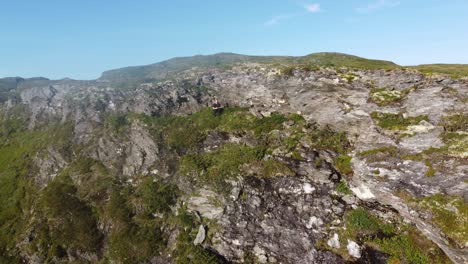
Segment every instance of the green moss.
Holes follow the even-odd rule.
[[[345,79],[348,83],[352,83],[357,77],[357,75],[355,75],[355,74],[351,72],[346,72],[348,73],[343,73],[339,74],[340,78]]]
[[[108,252],[109,258],[120,263],[135,263],[148,262],[151,257],[159,255],[159,251],[164,247],[166,242],[162,235],[160,230],[155,227],[138,227],[134,225],[127,229],[116,232],[111,232],[109,239],[109,248]]]
[[[428,121],[428,116],[423,116],[410,117],[404,118],[402,113],[395,114],[391,113],[373,112],[371,116],[377,123],[377,125],[385,129],[392,130],[405,130],[408,126],[415,125],[424,120]]]
[[[467,132],[468,130],[468,115],[464,114],[454,114],[456,115],[447,116],[442,118],[441,124],[445,129],[445,131],[452,132],[463,131]]]
[[[265,117],[260,119],[256,119],[256,121],[253,125],[253,130],[256,135],[259,135],[267,133],[273,130],[281,128],[283,123],[284,122],[288,120],[287,117],[281,114],[276,113],[272,113],[269,117]]]
[[[352,194],[352,192],[349,188],[346,182],[344,181],[339,182],[335,187],[335,189],[338,193],[339,192],[343,194]]]
[[[366,210],[362,208],[358,208],[349,212],[345,217],[346,221],[346,225],[349,230],[349,232],[355,236],[359,234],[363,235],[367,235],[374,234],[380,232],[386,235],[391,235],[395,231],[392,225],[382,223],[379,219],[371,214]]]
[[[276,160],[272,159],[267,159],[269,160],[264,160],[260,161],[261,171],[259,175],[261,177],[266,177],[283,176],[294,176],[295,174],[289,167],[282,163]]]
[[[351,149],[351,145],[348,140],[345,132],[337,132],[333,130],[329,127],[323,128],[314,128],[306,137],[313,147],[319,149],[328,150],[332,150],[336,152],[341,154],[345,154]]]
[[[379,239],[375,242],[379,245],[380,250],[386,253],[390,254],[390,261],[395,261],[404,260],[408,263],[421,264],[431,263],[429,257],[423,253],[424,252],[413,243],[407,235],[399,235],[384,239]]]
[[[105,123],[106,121],[106,125],[114,131],[121,133],[129,126],[129,122],[127,118],[127,115],[123,114],[116,114],[114,115],[110,115],[106,116]]]
[[[436,172],[432,164],[433,163],[428,160],[427,161],[426,159],[425,164],[427,167],[427,169],[425,173],[425,176],[430,177],[434,177]]]
[[[285,121],[290,120],[303,124],[305,121],[294,114],[288,115],[273,113],[269,117],[258,118],[248,112],[247,109],[239,108],[225,108],[221,115],[215,116],[210,108],[205,108],[200,111],[188,116],[167,116],[159,117],[135,116],[145,122],[150,128],[155,137],[164,139],[166,144],[182,153],[188,152],[192,150],[196,150],[199,145],[206,137],[209,132],[215,130],[238,133],[250,133],[259,139],[273,130],[282,128]]]
[[[31,176],[36,170],[32,161],[39,151],[46,148],[46,146],[51,146],[59,150],[68,152],[72,150],[65,147],[67,140],[63,139],[68,136],[69,127],[65,125],[50,124],[50,126],[39,130],[26,130],[21,128],[10,130],[8,137],[1,141],[0,146],[0,252],[8,252],[5,257],[11,256],[15,259],[16,251],[16,244],[28,227],[31,216],[33,204],[37,199],[38,190]],[[5,127],[5,118],[0,122],[0,126]],[[21,111],[17,114],[21,115]]]
[[[349,239],[363,243],[370,247],[373,247],[389,255],[389,263],[419,263],[423,264],[428,263],[450,263],[450,261],[442,251],[434,244],[413,227],[406,225],[397,225],[385,223],[377,217],[373,215],[367,210],[363,208],[358,208],[348,212],[345,216],[345,223],[346,229],[339,230],[340,236],[340,240],[344,243]],[[339,250],[337,253],[344,254],[348,253]]]
[[[292,155],[291,157],[296,160],[302,161],[306,159],[304,158],[303,158],[299,151],[294,151],[293,150]]]
[[[407,89],[399,90],[390,89],[386,88],[374,88],[372,89],[371,89],[369,97],[370,101],[376,104],[381,107],[401,102],[412,90],[411,88]]]
[[[36,226],[37,235],[32,243],[39,245],[38,250],[44,254],[47,259],[55,256],[47,255],[52,252],[57,252],[57,250],[52,251],[48,251],[49,245],[56,249],[63,248],[63,250],[79,250],[83,252],[96,252],[101,239],[101,235],[97,228],[97,222],[90,206],[77,197],[77,190],[71,182],[70,178],[64,176],[55,178],[41,193],[37,208],[43,218]]]
[[[110,222],[112,227],[109,232],[109,246],[106,254],[109,259],[121,263],[134,263],[147,262],[151,257],[159,255],[160,250],[164,248],[166,244],[167,238],[161,230],[161,224],[157,219],[149,218],[145,216],[139,215],[131,207],[131,202],[135,197],[135,190],[131,187],[125,187],[123,188],[116,188],[112,192],[104,213],[106,221]],[[143,186],[148,187],[146,183]]]
[[[464,201],[462,197],[458,197],[439,194],[424,198],[419,203],[424,207],[431,210],[434,215],[433,218],[433,222],[442,229],[443,232],[460,245],[465,245],[468,241],[468,204]]]
[[[447,145],[444,149],[446,153],[456,157],[467,158],[468,156],[468,132],[446,132],[441,135],[442,139],[442,141]]]
[[[147,213],[168,213],[171,211],[171,207],[175,205],[179,192],[178,188],[176,186],[155,181],[152,177],[148,177],[142,181],[139,185],[137,192],[141,198],[144,206]]]
[[[176,248],[172,254],[175,261],[175,263],[186,264],[184,263],[205,264],[210,264],[225,263],[216,256],[216,255],[206,250],[200,245],[194,246],[193,242],[197,234],[200,223],[197,222],[195,217],[183,208],[180,209],[175,221],[181,229],[181,231],[177,237],[176,244]]]
[[[215,187],[220,191],[225,191],[229,188],[226,180],[241,176],[241,165],[246,165],[256,161],[260,161],[265,154],[265,149],[262,147],[252,147],[234,144],[225,144],[217,152],[184,156],[181,162],[179,171],[182,175],[186,175],[196,182],[200,182],[204,184],[208,184]]]
[[[352,157],[351,156],[343,155],[339,155],[334,161],[334,166],[343,174],[348,175],[352,175],[353,173],[353,171],[351,165],[351,161]]]

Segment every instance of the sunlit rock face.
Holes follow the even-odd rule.
[[[7,96],[1,102],[2,142],[0,149],[2,210],[10,215],[0,214],[1,231],[13,229],[0,244],[1,261],[35,263],[108,260],[117,263],[314,263],[383,263],[397,260],[407,264],[419,258],[424,263],[467,262],[466,210],[468,183],[467,141],[468,133],[467,108],[468,80],[428,75],[409,69],[371,70],[320,67],[311,69],[298,66],[286,71],[282,65],[242,62],[226,67],[190,68],[144,79],[118,82],[105,73],[100,80],[88,81],[33,79],[8,79]],[[215,117],[209,107],[215,97],[222,103],[225,112]],[[411,255],[402,247],[412,247]]]

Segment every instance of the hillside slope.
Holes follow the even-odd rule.
[[[375,62],[340,54],[317,54],[298,58],[284,57],[251,57],[229,54],[177,59],[150,66],[112,71],[93,81],[32,79],[0,79],[0,86],[6,97],[0,103],[0,263],[369,263],[466,263],[468,259],[467,245],[468,209],[467,199],[468,179],[468,80],[435,74],[430,75],[384,62]],[[224,105],[224,111],[216,116],[209,106],[215,96]],[[171,71],[170,79],[162,76],[164,71]],[[120,82],[127,82],[123,90]]]
[[[103,73],[100,79],[115,82],[124,82],[141,80],[162,79],[174,73],[192,69],[193,67],[202,68],[220,68],[234,65],[240,63],[256,63],[268,65],[277,64],[285,66],[296,65],[298,64],[312,66],[328,66],[358,68],[369,69],[391,69],[399,67],[396,64],[386,61],[366,59],[350,55],[338,53],[317,53],[299,57],[277,56],[251,56],[228,53],[221,53],[212,55],[201,55],[190,57],[186,57],[176,58],[154,64],[143,66],[129,67],[107,71]]]

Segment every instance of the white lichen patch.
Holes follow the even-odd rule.
[[[371,191],[368,186],[363,185],[359,185],[361,186],[351,188],[351,189],[353,192],[358,198],[362,200],[366,200],[375,198],[374,194]]]
[[[396,100],[401,98],[402,96],[401,92],[397,90],[383,90],[371,94],[373,100],[377,102],[382,102]]]
[[[448,150],[450,155],[462,158],[468,158],[468,132],[458,132],[456,133],[460,136],[451,140],[450,141],[450,145],[449,143]]]
[[[419,123],[420,124],[408,126],[405,132],[406,133],[412,135],[422,133],[427,133],[435,129],[435,126],[424,120]]]

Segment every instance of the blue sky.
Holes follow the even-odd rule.
[[[370,58],[386,59],[404,65],[441,62],[450,63],[468,63],[468,1],[464,0],[258,0],[164,0],[39,0],[0,0],[0,77],[10,76],[62,78],[89,79],[97,78],[105,70],[127,66],[149,64],[173,57],[222,52],[231,52],[253,55],[303,55],[315,52],[330,51],[342,52]]]

